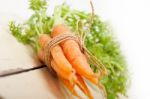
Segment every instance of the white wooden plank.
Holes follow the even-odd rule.
[[[48,68],[45,68],[41,69],[28,72],[15,75],[11,76],[5,77],[0,78],[0,96],[4,98],[5,99],[64,99],[65,96],[66,98],[67,99],[71,99],[75,98],[65,91],[64,87],[62,87],[62,84],[55,78],[51,75],[47,69]],[[94,90],[90,87],[91,92],[94,97],[94,99],[103,99],[100,92],[98,90]],[[78,93],[83,99],[87,99],[87,98],[77,87],[76,89]]]
[[[47,69],[43,69],[39,70],[35,70],[30,72],[20,74],[7,77],[1,78],[0,79],[0,96],[4,98],[5,99],[58,99],[60,96],[63,99],[64,96],[60,88],[61,87],[59,83],[55,78],[50,75]]]

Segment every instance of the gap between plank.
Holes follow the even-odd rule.
[[[27,72],[34,70],[35,70],[47,67],[46,65],[43,65],[41,66],[36,67],[25,69],[20,68],[16,69],[12,69],[5,71],[0,72],[0,77],[5,77],[14,75],[22,73]]]

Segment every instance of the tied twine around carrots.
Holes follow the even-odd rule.
[[[93,55],[92,54],[85,46],[84,41],[80,38],[82,37],[69,33],[66,33],[59,35],[53,38],[49,41],[45,47],[44,52],[44,60],[46,64],[49,68],[53,75],[56,76],[56,72],[53,70],[51,66],[48,65],[51,64],[52,56],[50,51],[52,47],[53,47],[59,44],[64,41],[69,39],[74,40],[77,42],[80,48],[80,49],[84,55],[85,55],[89,62],[90,63],[95,66],[99,69],[98,77],[101,77],[107,74],[107,71],[105,67],[100,60],[99,60]]]

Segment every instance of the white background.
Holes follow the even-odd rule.
[[[116,33],[116,35],[121,44],[121,48],[125,56],[128,63],[130,73],[132,82],[128,94],[129,92],[129,99],[150,99],[150,47],[150,1],[148,0],[93,0],[94,5],[95,9],[95,13],[99,14],[104,21],[106,21],[110,22],[113,27],[113,28]],[[28,0],[0,0],[0,16],[11,16],[11,15],[19,17],[23,19],[25,19],[29,17],[32,12],[27,9],[28,7]],[[87,0],[67,0],[65,1],[69,4],[74,8],[79,9],[90,11],[89,1]],[[64,1],[62,0],[50,0],[49,14],[51,14],[54,7],[54,5],[60,4]],[[2,23],[1,21],[0,24]]]

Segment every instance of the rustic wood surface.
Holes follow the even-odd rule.
[[[0,96],[4,98],[5,99],[61,99],[58,97],[62,97],[60,98],[64,99],[64,95],[62,90],[60,84],[57,79],[52,76],[46,68],[43,69],[30,71],[30,72],[23,73],[7,77],[1,78],[0,79]]]
[[[0,97],[2,97],[2,99],[76,99],[76,97],[74,97],[67,91],[66,90],[62,84],[58,79],[51,75],[51,74],[47,68],[46,67],[41,69],[29,71],[24,73],[25,72],[23,72],[19,74],[14,75],[10,75],[6,77],[1,77],[0,80]],[[95,87],[93,86],[89,86],[90,90],[94,97],[94,99],[103,99],[101,94],[99,90]],[[75,88],[78,93],[83,99],[87,99],[87,98],[77,87]]]

